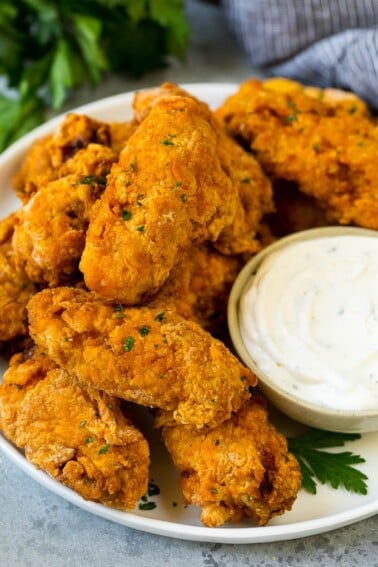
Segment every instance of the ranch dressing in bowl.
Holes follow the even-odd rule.
[[[240,299],[239,324],[243,342],[258,367],[282,388],[308,401],[338,409],[378,410],[378,241],[376,237],[347,234],[294,242],[266,257],[244,291]]]
[[[359,433],[378,430],[378,231],[354,227],[333,226],[311,229],[289,235],[266,247],[248,261],[236,278],[231,291],[228,304],[228,324],[231,339],[236,352],[244,363],[258,376],[258,388],[277,408],[293,419],[313,427],[335,431]]]

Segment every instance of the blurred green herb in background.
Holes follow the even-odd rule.
[[[106,72],[125,72],[135,77],[141,76],[147,71],[165,66],[168,54],[183,58],[188,38],[188,27],[184,12],[184,0],[16,0],[1,0],[0,5],[0,75],[6,79],[6,93],[0,94],[0,152],[22,135],[42,122],[47,108],[59,109],[66,100],[73,89],[89,82],[94,86],[98,84]]]

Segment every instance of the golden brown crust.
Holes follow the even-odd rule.
[[[17,214],[13,214],[0,221],[0,342],[4,341],[8,341],[17,337],[27,334],[27,326],[26,305],[31,296],[35,293],[36,289],[23,269],[16,266],[15,257],[12,245],[12,239],[17,218]]]
[[[80,381],[123,399],[147,406],[161,408],[169,412],[174,420],[180,423],[190,423],[197,427],[214,426],[226,419],[249,398],[248,388],[256,383],[254,375],[239,362],[226,348],[223,343],[213,338],[195,322],[187,321],[170,309],[144,307],[123,309],[106,304],[93,294],[72,288],[57,288],[44,291],[34,296],[28,305],[31,335],[38,345],[45,350],[54,361],[76,376]]]
[[[190,249],[173,269],[168,279],[152,303],[158,305],[171,304],[182,317],[198,321],[201,325],[215,336],[219,336],[223,333],[226,322],[226,315],[228,296],[232,285],[242,265],[241,257],[222,255],[207,246],[203,245]]]
[[[113,166],[106,190],[94,207],[80,268],[83,272],[87,286],[108,299],[132,305],[149,298],[159,290],[182,254],[194,244],[212,240],[221,252],[231,254],[257,251],[258,244],[255,238],[259,222],[264,212],[271,209],[271,187],[256,162],[223,133],[207,106],[180,90],[172,89],[162,94],[144,93],[137,105],[143,120],[121,153],[119,162]]]
[[[148,483],[149,451],[147,443],[141,434],[123,414],[117,399],[91,388],[83,389],[76,379],[50,361],[38,349],[29,356],[15,355],[0,387],[0,424],[6,436],[19,447],[25,450],[25,456],[36,466],[79,493],[83,498],[102,502],[107,505],[130,510],[146,492]]]
[[[286,440],[268,421],[268,416],[263,401],[253,398],[226,422],[211,430],[196,431],[188,426],[164,426],[163,431],[164,441],[173,460],[180,473],[181,485],[185,501],[201,507],[201,521],[208,526],[219,526],[228,521],[240,521],[244,518],[252,518],[260,525],[265,525],[272,517],[282,514],[291,507],[301,486],[301,475],[299,466],[294,456],[288,453]]]
[[[343,102],[309,96],[301,85],[287,80],[261,82],[256,79],[243,84],[237,93],[229,98],[217,112],[217,116],[224,124],[228,132],[250,146],[266,172],[276,178],[296,182],[299,190],[315,198],[320,206],[326,210],[329,221],[344,224],[355,224],[374,229],[378,228],[378,211],[377,180],[375,163],[378,150],[378,125],[370,116],[363,103],[346,98]]]

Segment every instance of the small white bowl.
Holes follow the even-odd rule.
[[[235,281],[230,294],[228,309],[228,323],[231,339],[237,353],[246,366],[255,373],[259,380],[259,387],[263,394],[282,412],[297,421],[309,426],[332,431],[360,433],[374,431],[378,431],[378,410],[353,410],[335,409],[305,400],[289,392],[281,387],[259,368],[249,352],[243,340],[240,329],[239,316],[239,309],[240,299],[253,276],[257,271],[263,260],[269,255],[292,243],[310,239],[343,235],[362,235],[378,237],[378,231],[354,227],[333,226],[302,231],[280,239],[257,254],[244,266]]]

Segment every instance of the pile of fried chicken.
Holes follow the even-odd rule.
[[[343,222],[378,229],[378,191],[374,191],[378,128],[365,105],[351,94],[338,98],[335,93],[305,87],[287,80],[248,81],[215,112],[173,83],[135,94],[132,121],[106,124],[83,115],[69,113],[57,131],[34,143],[12,182],[22,204],[19,210],[0,222],[0,345],[10,361],[0,389],[0,426],[5,436],[18,447],[33,464],[88,499],[129,511],[148,490],[150,452],[148,442],[132,421],[134,403],[148,408],[180,476],[184,502],[200,506],[202,522],[209,527],[249,518],[261,526],[292,507],[301,485],[300,469],[284,438],[269,421],[265,402],[256,391],[257,378],[225,347],[225,312],[229,291],[242,264],[262,247],[285,234],[314,226]]]

